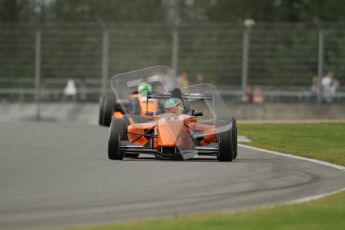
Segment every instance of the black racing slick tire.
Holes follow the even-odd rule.
[[[233,116],[232,121],[232,134],[233,144],[234,154],[234,158],[232,159],[236,159],[238,154],[238,147],[237,132],[237,122],[235,118]]]
[[[122,160],[123,158],[123,154],[120,150],[120,141],[123,140],[126,134],[126,128],[125,121],[122,119],[115,119],[113,118],[111,122],[110,127],[108,142],[108,158],[112,160]]]
[[[104,94],[103,105],[103,119],[102,123],[104,127],[105,126],[109,127],[112,120],[113,115],[116,101],[115,95],[114,95],[110,93],[105,95]]]
[[[220,161],[232,161],[234,158],[234,152],[233,133],[233,129],[232,128],[225,130],[227,131],[223,131],[221,127],[224,127],[228,125],[233,121],[232,118],[221,118],[217,120],[217,127],[220,131],[219,130],[217,135],[218,143],[218,150],[217,159]]]

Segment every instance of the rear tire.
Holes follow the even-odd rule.
[[[108,158],[112,160],[122,160],[123,158],[123,154],[120,150],[120,141],[123,140],[126,134],[126,130],[127,128],[123,119],[115,119],[113,118],[111,122],[110,127],[108,142]]]
[[[233,135],[233,129],[231,128],[227,130],[219,133],[217,135],[219,149],[218,150],[217,159],[220,161],[232,161],[234,158],[234,145],[233,140],[234,142]],[[222,127],[225,125],[229,125],[233,120],[233,118],[220,118],[217,122],[217,127]]]
[[[112,120],[113,115],[115,106],[116,100],[115,96],[113,94],[109,93],[109,94],[104,95],[103,104],[103,125],[109,127]]]

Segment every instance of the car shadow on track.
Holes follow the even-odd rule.
[[[233,163],[231,162],[222,162],[218,161],[216,157],[208,156],[199,156],[196,158],[189,159],[187,160],[181,160],[163,159],[158,159],[153,156],[139,156],[139,158],[124,158],[123,161],[135,161],[140,162],[155,161],[174,162],[180,162],[178,163],[185,162],[208,162],[227,163]],[[242,161],[242,159],[237,159],[232,162]]]

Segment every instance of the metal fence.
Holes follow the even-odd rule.
[[[59,100],[63,95],[63,89],[68,79],[74,79],[80,93],[78,97],[87,100],[94,100],[108,88],[110,75],[156,65],[164,65],[175,66],[179,73],[187,72],[192,83],[195,79],[195,75],[201,72],[205,77],[205,81],[219,85],[224,94],[240,96],[247,85],[260,86],[263,92],[274,100],[279,97],[309,98],[313,96],[309,91],[314,76],[322,77],[328,68],[332,68],[340,82],[345,82],[345,24],[324,24],[319,26],[306,24],[270,24],[258,23],[253,27],[249,28],[239,24],[182,24],[175,30],[167,24],[122,24],[114,24],[102,26],[95,24],[67,24],[45,24],[37,26],[26,24],[0,24],[0,97],[33,100],[38,94],[45,100]],[[338,96],[343,97],[343,93],[339,91]]]

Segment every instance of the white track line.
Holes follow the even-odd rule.
[[[249,149],[263,152],[281,156],[296,159],[303,160],[318,164],[323,165],[337,169],[344,171],[345,171],[345,167],[340,165],[334,164],[327,162],[319,160],[312,159],[291,154],[287,153],[283,153],[275,151],[263,149],[261,148],[249,146],[248,145],[238,144],[241,147]],[[309,196],[302,198],[294,200],[271,206],[267,206],[270,207],[274,207],[280,205],[285,205],[302,203],[312,201],[319,199],[339,193],[345,191],[345,187],[342,188],[331,192],[330,192],[317,195]]]
[[[286,157],[291,158],[303,160],[319,164],[335,168],[341,170],[345,171],[345,167],[340,165],[334,164],[327,162],[319,160],[309,158],[298,156],[288,153],[283,153],[275,151],[263,149],[262,148],[254,147],[242,144],[238,144],[238,146],[245,148],[254,150],[268,153]]]
[[[338,190],[332,191],[334,192],[325,193],[318,195],[311,196],[304,198],[298,199],[288,202],[284,203],[287,204],[294,204],[308,202],[320,199],[321,198],[323,198],[329,196],[334,195],[341,192],[345,191],[345,187],[343,188]]]

